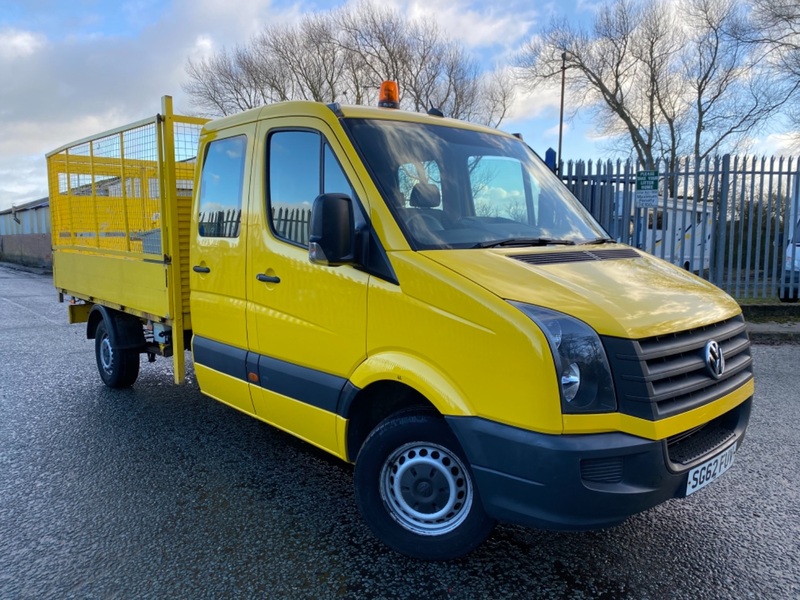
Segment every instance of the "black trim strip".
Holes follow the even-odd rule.
[[[259,385],[266,389],[330,412],[336,413],[339,395],[347,380],[343,378],[269,357],[259,355]]]
[[[353,401],[360,390],[360,389],[348,381],[347,381],[340,394],[337,409],[337,414],[342,417],[349,419],[350,409]]]
[[[193,357],[195,362],[230,376],[247,381],[246,363],[248,352],[241,349],[205,338],[193,336]]]
[[[263,388],[346,418],[353,398],[359,389],[349,383],[347,379],[277,359],[261,355],[194,335],[193,342],[193,350],[195,362],[230,376],[253,383],[248,377],[248,373],[258,373],[258,385]]]

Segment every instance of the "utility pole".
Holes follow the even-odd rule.
[[[561,173],[561,160],[563,129],[564,102],[565,90],[565,77],[567,53],[563,51],[562,56],[561,81],[560,115],[559,122],[558,148],[556,168],[556,172],[560,177]]]

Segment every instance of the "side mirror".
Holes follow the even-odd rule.
[[[345,194],[337,193],[319,195],[314,201],[311,214],[309,242],[309,259],[311,263],[331,266],[354,263],[356,259],[354,212],[351,198]]]

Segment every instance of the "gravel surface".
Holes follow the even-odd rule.
[[[0,598],[575,598],[787,598],[800,598],[800,444],[797,431],[800,420],[800,345],[754,345],[757,390],[750,430],[733,468],[718,481],[684,501],[673,501],[632,518],[617,528],[591,533],[557,533],[500,525],[485,545],[464,559],[448,563],[424,563],[399,556],[377,542],[362,523],[354,505],[351,468],[304,443],[203,396],[191,376],[188,385],[173,386],[168,361],[143,362],[140,378],[131,390],[111,391],[101,384],[94,362],[93,346],[81,325],[66,325],[66,306],[58,304],[49,277],[0,267],[0,590]]]

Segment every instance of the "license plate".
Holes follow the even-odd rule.
[[[717,479],[733,465],[736,448],[735,443],[726,450],[690,471],[688,477],[686,491],[687,496],[706,486]]]

